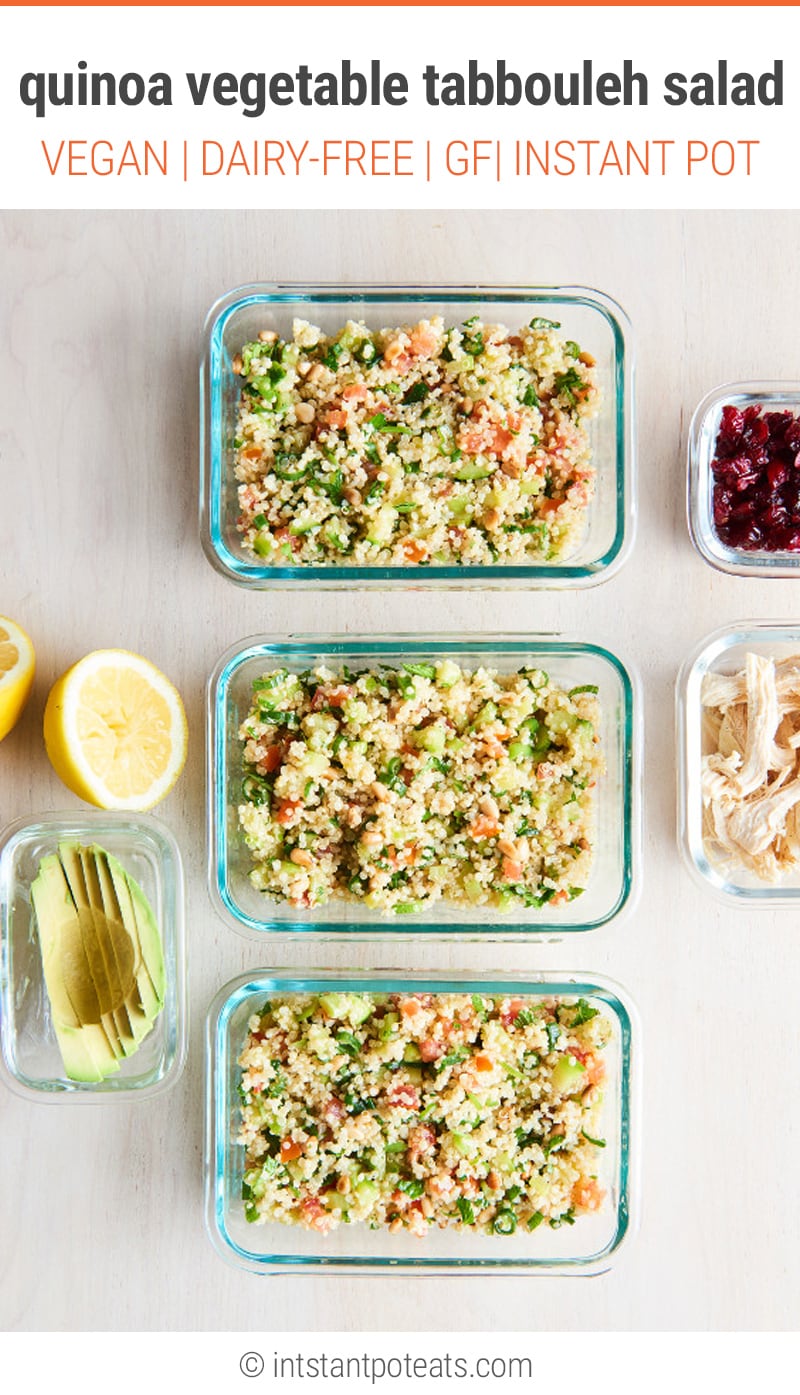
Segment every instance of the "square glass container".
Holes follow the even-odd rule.
[[[206,1220],[212,1244],[228,1262],[254,1273],[351,1271],[405,1273],[597,1274],[610,1269],[626,1236],[636,1227],[638,1194],[639,1032],[635,1009],[617,984],[603,978],[561,974],[425,975],[398,970],[364,973],[335,971],[276,972],[265,970],[230,982],[213,1001],[207,1021]],[[513,1236],[475,1235],[462,1231],[433,1229],[422,1241],[409,1234],[342,1225],[324,1237],[304,1228],[277,1224],[256,1225],[246,1222],[242,1200],[244,1148],[235,1142],[239,1118],[238,1059],[247,1033],[248,1018],[267,998],[327,991],[475,993],[502,997],[510,993],[534,1003],[549,997],[583,998],[603,1012],[612,1024],[612,1037],[603,1054],[607,1069],[602,1128],[606,1144],[599,1159],[598,1182],[607,1195],[600,1211],[579,1216],[574,1226],[519,1228]]]
[[[626,315],[614,301],[601,293],[581,287],[432,287],[253,284],[231,291],[210,309],[205,328],[205,350],[201,367],[201,535],[207,555],[219,573],[249,588],[432,587],[459,589],[513,587],[573,588],[592,585],[614,574],[630,551],[634,529],[634,445],[631,330]],[[232,371],[232,359],[264,328],[289,337],[294,316],[308,319],[329,334],[339,330],[348,318],[363,319],[372,330],[402,324],[440,313],[450,325],[477,313],[490,322],[503,322],[512,332],[536,313],[558,319],[565,337],[575,339],[596,358],[603,401],[597,417],[589,424],[593,459],[597,470],[596,493],[588,511],[588,524],[578,549],[562,563],[534,565],[367,567],[363,566],[267,567],[243,551],[235,523],[239,512],[234,474],[234,445],[241,380]]]
[[[22,819],[6,829],[0,842],[0,1043],[6,1081],[19,1093],[35,1100],[92,1103],[149,1098],[171,1086],[182,1070],[186,1051],[186,1025],[183,869],[177,844],[166,827],[150,815],[81,810],[45,814],[32,821]],[[30,890],[42,857],[54,853],[60,840],[97,843],[116,858],[139,884],[152,908],[161,933],[166,975],[165,1003],[152,1028],[133,1055],[122,1061],[119,1072],[100,1082],[77,1082],[67,1078],[52,1023]]]
[[[753,405],[770,412],[792,411],[795,415],[800,414],[800,382],[769,382],[731,383],[716,388],[706,396],[696,409],[689,429],[687,483],[687,512],[690,535],[697,550],[706,562],[717,569],[731,575],[764,578],[786,578],[800,576],[800,553],[784,551],[746,550],[730,546],[719,537],[713,518],[713,495],[714,479],[711,467],[723,408],[729,404],[742,410]]]
[[[218,910],[236,929],[255,936],[289,933],[331,938],[407,938],[416,934],[495,940],[558,939],[566,933],[590,930],[605,924],[631,903],[639,867],[639,705],[636,679],[619,658],[600,646],[553,635],[482,636],[427,635],[255,637],[229,649],[219,662],[209,682],[208,766],[209,810],[209,877],[211,897]],[[482,906],[454,906],[441,900],[421,915],[392,916],[355,901],[336,899],[306,911],[269,898],[250,884],[251,856],[237,822],[244,768],[238,731],[250,708],[253,680],[277,665],[296,672],[324,663],[336,671],[345,664],[354,669],[438,660],[445,656],[471,671],[481,666],[512,674],[525,664],[543,668],[564,688],[590,683],[597,685],[602,717],[600,737],[607,770],[598,782],[596,806],[597,847],[588,885],[583,895],[562,907],[524,908],[507,914]]]
[[[678,825],[679,845],[693,878],[721,899],[747,908],[797,904],[800,899],[800,869],[776,883],[761,882],[753,872],[745,868],[720,867],[707,855],[703,838],[703,811],[701,781],[701,759],[711,748],[705,743],[701,691],[704,675],[709,672],[734,673],[743,670],[748,651],[777,660],[800,655],[800,626],[777,622],[743,621],[734,626],[721,629],[708,636],[683,665],[677,683],[676,708],[679,752]]]

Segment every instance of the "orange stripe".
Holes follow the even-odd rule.
[[[521,8],[546,11],[561,7],[574,11],[584,8],[626,8],[649,9],[676,8],[690,12],[710,8],[755,8],[752,0],[708,0],[699,4],[687,4],[674,0],[662,0],[655,4],[643,4],[636,0],[583,0],[577,6],[570,0],[551,0],[546,6],[528,4],[523,0],[498,0],[498,8]],[[249,15],[256,9],[271,9],[300,8],[304,10],[357,8],[429,10],[440,8],[486,8],[486,0],[437,0],[432,4],[381,4],[374,0],[323,0],[316,4],[303,4],[301,0],[277,0],[273,3],[247,7]],[[241,0],[169,0],[155,4],[150,0],[128,0],[125,4],[109,5],[100,0],[81,0],[79,5],[62,0],[50,5],[14,4],[14,0],[0,0],[0,8],[29,8],[44,12],[50,9],[94,7],[108,9],[146,8],[155,10],[187,7],[198,8],[233,8],[243,10]],[[797,0],[767,0],[766,8],[798,8]]]

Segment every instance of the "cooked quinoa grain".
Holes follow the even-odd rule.
[[[564,904],[585,890],[593,857],[596,778],[602,769],[597,688],[589,683],[564,691],[539,668],[504,675],[481,667],[472,673],[447,659],[357,673],[320,667],[298,674],[279,668],[254,681],[252,707],[240,730],[245,770],[238,818],[253,857],[252,882],[260,890],[301,908],[323,904],[333,897],[345,897],[394,914],[419,912],[438,900],[503,909]]]
[[[448,329],[439,317],[373,333],[361,322],[350,321],[330,338],[305,321],[295,319],[291,343],[274,336],[244,345],[233,366],[244,379],[238,420],[235,473],[239,484],[239,526],[243,547],[267,566],[367,565],[371,566],[525,564],[559,561],[575,550],[581,538],[595,480],[586,423],[600,402],[593,359],[559,334],[559,324],[538,316],[515,334],[475,318]]]
[[[249,1033],[240,1057],[241,1126],[237,1141],[246,1148],[243,1196],[246,1219],[254,1223],[277,1221],[326,1233],[341,1224],[359,1222],[422,1236],[433,1226],[508,1235],[546,1223],[555,1228],[601,1208],[605,1199],[596,1174],[606,1140],[601,1137],[603,1050],[611,1038],[611,1022],[588,1001],[435,993],[377,995],[335,992],[270,999],[249,1021]]]

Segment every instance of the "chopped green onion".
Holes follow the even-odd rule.
[[[597,1147],[604,1148],[606,1147],[606,1139],[598,1139],[591,1136],[584,1130],[581,1130],[582,1137],[592,1144]]]

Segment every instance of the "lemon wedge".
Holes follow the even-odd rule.
[[[44,735],[47,752],[54,769],[66,786],[85,801],[106,809],[142,810],[153,806],[168,793],[182,771],[187,751],[187,725],[181,696],[163,673],[146,659],[124,650],[99,650],[86,655],[57,680],[48,697],[44,717]]]
[[[18,720],[30,694],[35,668],[35,658],[33,646],[27,634],[10,619],[0,616],[0,741],[10,732]]]

